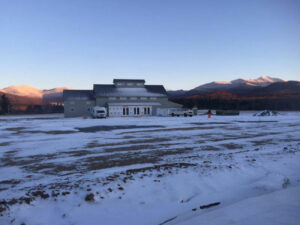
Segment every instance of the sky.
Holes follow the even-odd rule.
[[[94,83],[112,83],[113,78],[145,79],[147,84],[162,84],[168,89],[190,89],[202,84],[213,81],[228,81],[239,78],[256,78],[263,75],[290,80],[300,80],[300,0],[198,0],[194,1],[190,0],[80,0],[0,0],[0,88],[15,85],[27,84],[42,89],[47,89],[64,86],[76,89],[91,89]]]

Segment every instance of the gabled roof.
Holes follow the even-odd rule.
[[[167,95],[165,88],[161,85],[146,85],[143,87],[117,87],[114,85],[101,85],[95,84],[94,87],[94,93],[95,97],[147,97],[166,97]]]
[[[104,84],[94,84],[93,87],[93,91],[95,96],[108,96],[112,93],[114,92],[115,86],[116,85]]]
[[[63,93],[63,97],[64,101],[67,100],[93,100],[94,98],[93,91],[91,90],[64,90]]]
[[[167,95],[167,93],[163,85],[145,85],[144,87],[150,92],[155,93]]]

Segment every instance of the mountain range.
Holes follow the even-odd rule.
[[[199,86],[190,90],[186,90],[168,91],[169,99],[190,108],[196,106],[199,108],[228,109],[247,110],[259,110],[263,109],[282,110],[300,110],[300,81],[286,81],[278,78],[274,78],[266,76],[263,76],[256,79],[238,79],[227,82],[213,82],[202,85]]]
[[[62,102],[63,92],[63,90],[68,89],[70,88],[65,87],[59,87],[47,90],[43,90],[27,85],[20,85],[16,86],[10,86],[6,88],[2,89],[0,89],[0,97],[4,94],[8,97],[13,104],[24,105],[41,105],[46,103],[57,102]]]
[[[297,105],[296,109],[300,108],[300,81],[286,81],[282,79],[269,77],[270,76],[262,76],[255,79],[236,79],[228,82],[226,81],[216,81],[198,86],[190,90],[185,90],[167,91],[170,100],[182,104],[187,107],[190,107],[196,105],[201,108],[202,107],[207,108],[212,100],[216,102],[222,99],[222,103],[215,104],[218,106],[223,107],[225,103],[230,101],[231,106],[235,102],[240,103],[242,100],[245,105],[249,104],[254,105],[255,102],[261,101],[260,105],[268,104],[273,101],[275,105],[280,101],[289,102],[292,108]],[[59,87],[47,90],[43,90],[27,85],[20,85],[18,86],[10,86],[0,90],[0,97],[4,94],[8,97],[11,103],[16,106],[37,105],[42,105],[54,103],[63,103],[63,90],[70,89],[66,87]]]
[[[256,79],[239,79],[233,80],[229,82],[225,81],[216,81],[198,86],[190,90],[184,90],[168,91],[169,97],[189,96],[197,94],[201,94],[219,91],[226,91],[233,92],[239,94],[241,94],[249,92],[257,88],[267,87],[269,85],[275,83],[280,83],[287,82],[283,80],[278,78],[274,78],[267,76],[262,76]]]

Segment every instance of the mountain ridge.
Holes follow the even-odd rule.
[[[0,92],[8,94],[20,96],[24,97],[37,98],[42,98],[46,95],[58,95],[62,94],[63,90],[66,90],[71,88],[65,87],[58,87],[50,89],[39,89],[26,84],[24,85],[14,85],[1,89],[0,88]]]
[[[169,97],[188,96],[198,94],[200,94],[217,91],[228,91],[241,92],[245,91],[245,89],[249,90],[254,89],[258,87],[266,87],[271,84],[275,83],[279,83],[286,82],[285,80],[279,78],[275,78],[267,76],[261,76],[255,79],[246,79],[240,78],[230,81],[215,81],[201,85],[189,90],[180,90],[168,91]]]

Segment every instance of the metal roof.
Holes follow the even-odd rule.
[[[94,98],[93,91],[91,90],[64,90],[63,93],[63,99],[66,100],[93,100]]]
[[[93,90],[64,90],[63,95],[64,100],[93,100],[97,97],[167,97],[167,93],[163,85],[145,85],[141,87],[118,87],[113,84],[93,84]],[[145,82],[145,80],[141,80],[119,79],[114,79],[114,82],[122,81],[126,81]]]
[[[117,87],[114,85],[101,85],[95,84],[94,87],[94,95],[97,97],[167,97],[167,93],[165,89],[162,85],[146,85],[142,87]]]

